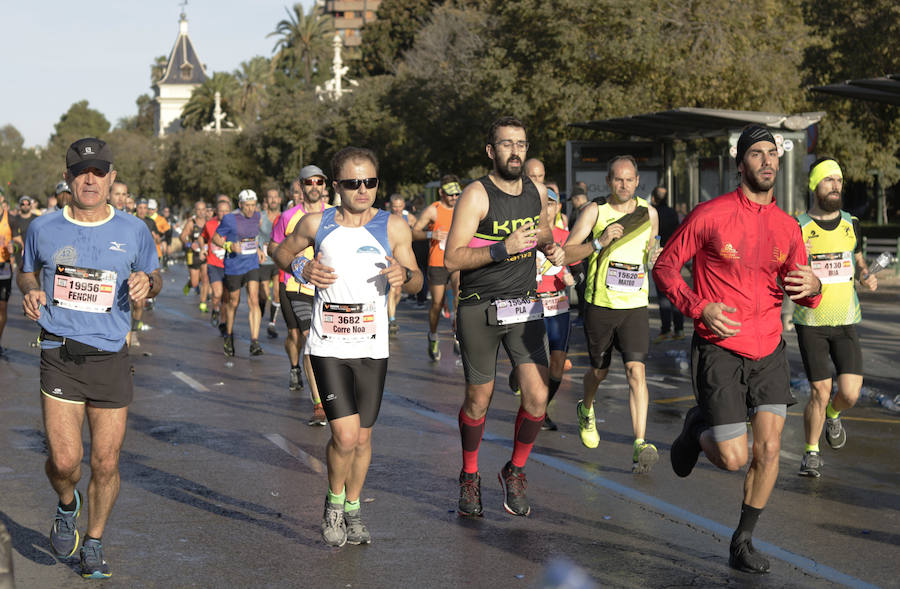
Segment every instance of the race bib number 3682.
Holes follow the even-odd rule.
[[[100,313],[109,313],[115,301],[115,294],[117,273],[113,271],[100,270],[70,266],[57,265],[54,278],[53,293],[53,303],[59,307],[87,312]]]

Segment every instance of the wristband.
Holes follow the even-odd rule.
[[[152,292],[152,291],[154,287],[154,277],[152,274],[148,274],[149,287],[149,291],[147,292]]]
[[[433,232],[431,231],[427,231],[426,234],[426,238],[431,239],[433,235]]]
[[[603,248],[599,240],[599,238],[595,238],[592,242],[593,247],[595,252],[600,252]]]
[[[501,262],[507,259],[509,255],[506,250],[505,241],[501,241],[489,246],[490,253],[491,259],[495,262]]]
[[[306,265],[310,260],[302,256],[300,256],[293,260],[291,264],[291,272],[294,278],[299,282],[304,285],[308,285],[309,281],[304,278],[302,274],[303,270]]]
[[[414,274],[413,275],[413,271],[408,268],[404,268],[406,275],[405,280],[403,284],[405,284],[409,282],[412,278]]]

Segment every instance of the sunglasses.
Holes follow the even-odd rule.
[[[303,180],[303,183],[308,186],[317,185],[324,185],[326,181],[322,178],[309,178]]]
[[[379,180],[376,176],[371,178],[361,179],[346,179],[337,181],[344,189],[351,190],[358,190],[362,184],[368,189],[373,189],[378,186]]]

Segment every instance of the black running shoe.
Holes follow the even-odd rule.
[[[229,357],[233,357],[235,355],[233,335],[234,334],[223,336],[223,342],[224,352],[225,356]]]
[[[210,320],[211,325],[216,327],[219,323],[219,311],[217,310],[212,310]]]
[[[252,340],[249,347],[249,352],[251,356],[258,356],[265,354],[263,349],[257,340]]]
[[[756,552],[750,539],[737,541],[733,540],[730,546],[729,562],[729,566],[737,570],[744,572],[756,574],[764,574],[769,572],[770,568],[770,564],[768,560],[760,554]]]
[[[551,419],[547,413],[545,416],[541,429],[544,431],[558,431],[558,426]]]
[[[267,337],[270,339],[274,339],[278,337],[278,333],[275,328],[274,323],[269,323],[267,326]]]
[[[703,416],[699,406],[694,406],[687,412],[681,433],[672,444],[670,452],[670,459],[674,472],[680,477],[687,477],[692,471],[698,460],[701,448],[696,432],[697,427],[703,423]]]
[[[480,477],[479,473],[466,473],[462,470],[459,477],[460,493],[458,507],[458,514],[464,516],[475,516],[479,517],[483,515],[483,509],[481,500]]]
[[[289,390],[294,391],[298,391],[303,389],[303,384],[301,367],[292,367],[290,371]]]
[[[497,476],[505,493],[504,507],[509,514],[523,516],[529,515],[531,509],[526,495],[527,479],[523,468],[517,467],[508,462]]]

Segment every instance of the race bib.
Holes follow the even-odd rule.
[[[225,257],[226,253],[225,249],[213,244],[209,244],[209,248],[213,255],[220,259],[222,259]]]
[[[552,293],[547,293],[547,296],[541,296],[541,302],[543,306],[543,317],[550,317],[566,313],[569,311],[569,301],[564,291],[559,291]]]
[[[543,307],[541,300],[529,297],[524,298],[508,299],[500,299],[496,300],[492,303],[496,310],[497,320],[497,325],[510,325],[540,319],[544,316]]]
[[[644,283],[645,277],[645,271],[642,264],[629,264],[621,262],[611,261],[607,270],[606,283],[606,287],[610,290],[621,292],[635,292],[640,291]]]
[[[255,238],[249,238],[243,239],[239,242],[239,250],[241,255],[256,255],[258,246]]]
[[[854,271],[851,251],[843,252],[811,254],[810,259],[811,268],[822,284],[828,284],[850,282],[853,280]]]
[[[117,272],[111,271],[99,270],[69,266],[57,265],[54,278],[53,297],[53,303],[59,307],[76,310],[95,313],[109,313],[115,301],[115,295]]]
[[[367,303],[353,303],[349,304],[324,302],[322,312],[322,339],[345,342],[359,342],[374,339],[376,335],[376,306],[375,302]]]

